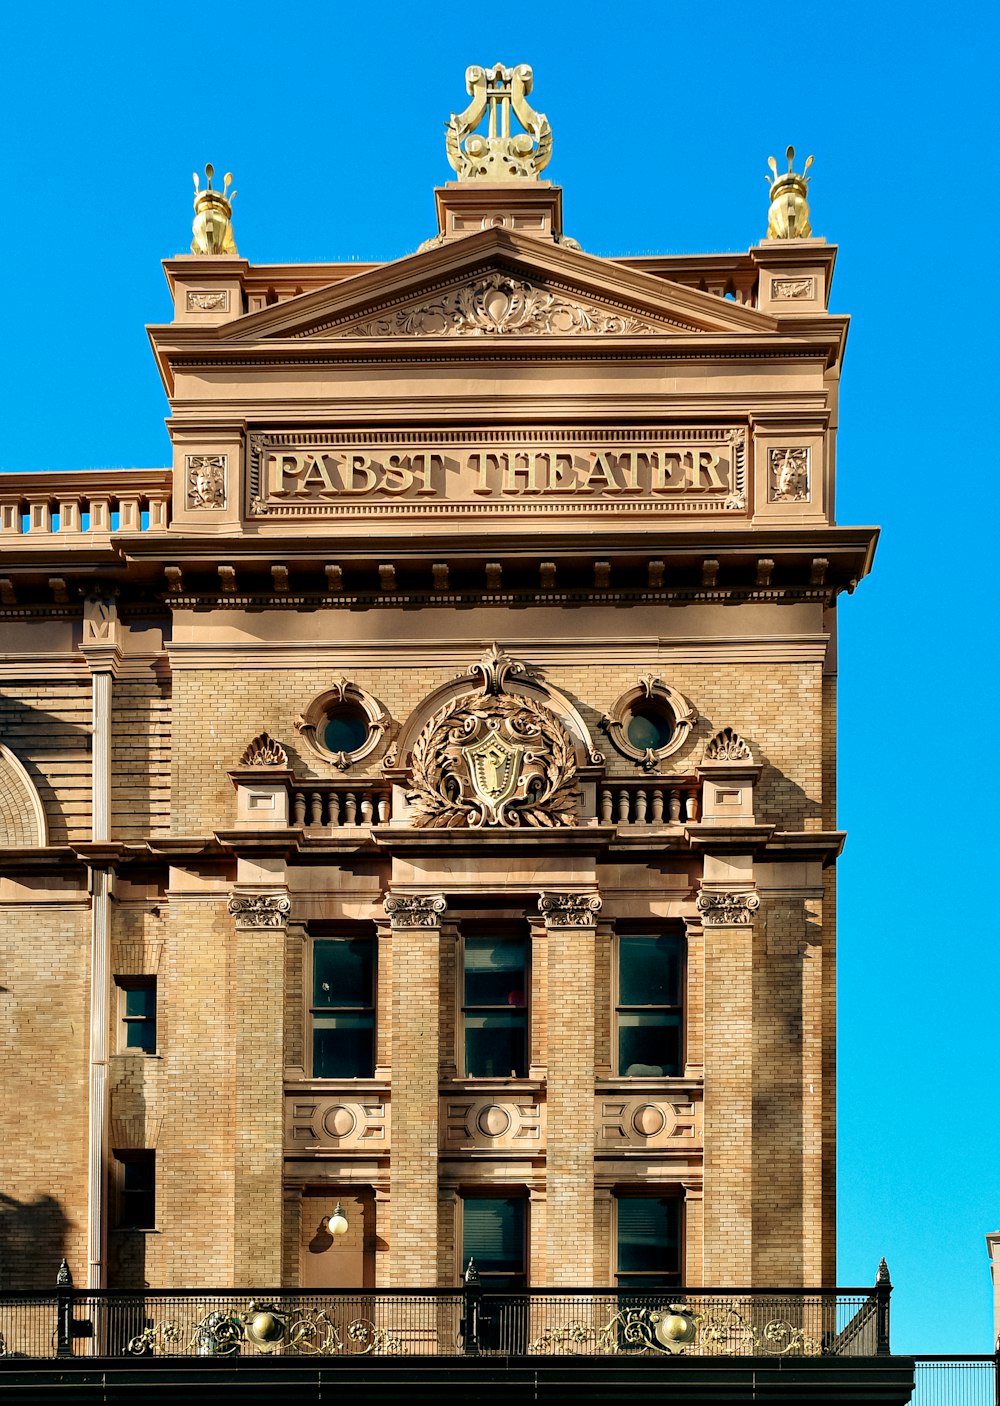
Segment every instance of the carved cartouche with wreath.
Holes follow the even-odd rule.
[[[575,825],[578,794],[576,757],[571,739],[555,715],[529,697],[503,692],[507,673],[518,672],[512,662],[497,654],[476,667],[484,681],[481,689],[458,696],[431,717],[415,741],[412,754],[412,787],[407,794],[415,827],[554,827]]]

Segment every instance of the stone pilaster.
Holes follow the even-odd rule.
[[[594,891],[588,892],[542,892],[538,903],[547,927],[548,981],[547,1134],[547,1240],[548,1282],[554,1285],[594,1283],[594,1114],[595,1036],[593,1013],[596,919],[602,901]]]
[[[110,907],[114,870],[97,864],[90,870],[91,918],[88,1161],[88,1287],[103,1287],[107,1281],[107,1196],[106,1171],[110,1157],[109,1136],[108,1037],[111,1022]],[[96,590],[85,598],[82,649],[92,675],[91,840],[94,845],[108,842],[111,834],[111,738],[113,681],[122,663],[115,591]]]
[[[393,1131],[390,1190],[393,1209],[392,1282],[394,1287],[422,1287],[436,1283],[438,1266],[438,1106],[441,919],[447,907],[443,896],[389,894],[384,901],[392,932],[392,1027],[391,1046]]]
[[[752,1153],[753,1138],[753,917],[761,901],[755,890],[706,884],[697,898],[704,929],[704,1055],[706,1118],[704,1186],[704,1239],[703,1280],[710,1284],[750,1285],[752,1281],[753,1213]]]
[[[285,891],[250,892],[239,890],[230,899],[229,910],[235,920],[233,1042],[235,1060],[234,1217],[234,1285],[247,1287],[280,1282],[282,1265],[283,1084],[284,951],[290,902]]]

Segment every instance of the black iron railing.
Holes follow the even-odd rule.
[[[24,1292],[0,1293],[0,1356],[33,1358],[56,1356],[141,1357],[291,1355],[306,1357],[346,1355],[582,1355],[643,1354],[747,1357],[872,1356],[888,1354],[888,1281],[871,1289],[668,1289],[661,1292],[589,1288],[489,1292],[473,1273],[461,1289],[281,1290],[82,1290],[63,1284],[50,1295]]]
[[[1000,1406],[1000,1352],[995,1354],[937,1355],[915,1355],[915,1389],[910,1406]]]

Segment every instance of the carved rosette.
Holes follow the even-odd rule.
[[[576,301],[557,291],[549,291],[526,280],[495,271],[471,283],[446,291],[433,301],[390,311],[364,323],[337,328],[336,335],[379,337],[402,336],[508,335],[619,335],[657,333],[662,327],[625,312],[612,311],[584,301]]]
[[[240,767],[288,767],[288,757],[283,747],[265,731],[252,740],[245,749],[240,759]]]
[[[702,915],[702,921],[705,926],[722,926],[747,925],[752,922],[754,914],[760,906],[760,895],[752,891],[740,893],[707,893],[703,891],[698,895],[697,906]]]
[[[482,689],[455,697],[430,718],[413,745],[411,787],[407,794],[415,826],[447,828],[520,827],[550,828],[576,825],[577,763],[572,741],[556,716],[531,698],[503,692],[509,675],[526,675],[526,668],[494,647],[472,671],[483,678]]]
[[[261,894],[233,895],[228,904],[229,911],[235,918],[237,928],[278,928],[283,926],[287,921],[291,906],[289,898],[283,894]]]
[[[429,895],[398,895],[390,894],[385,897],[383,904],[393,929],[405,928],[433,927],[438,925],[447,908],[447,903],[443,894]]]
[[[596,893],[562,892],[544,892],[539,896],[538,906],[547,927],[596,927],[596,917],[602,906],[602,899]]]
[[[226,508],[226,480],[228,464],[228,455],[186,455],[187,497],[187,508]]]
[[[727,726],[718,732],[706,745],[704,756],[706,761],[727,762],[753,761],[752,751],[744,739],[733,729]]]

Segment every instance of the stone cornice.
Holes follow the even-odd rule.
[[[614,836],[614,828],[584,824],[577,826],[546,830],[525,826],[516,829],[494,828],[421,829],[405,827],[381,826],[372,832],[372,842],[377,850],[393,855],[445,852],[450,856],[492,856],[526,852],[563,853],[593,857],[603,853]],[[523,891],[525,885],[518,885],[518,891]]]

